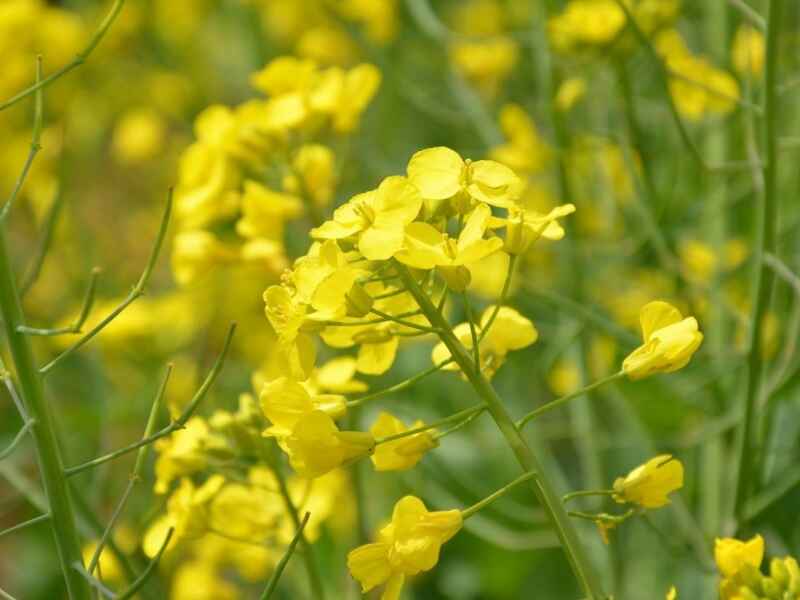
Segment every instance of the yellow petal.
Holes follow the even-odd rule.
[[[653,301],[643,306],[640,310],[640,321],[642,332],[642,337],[645,342],[649,341],[654,331],[678,322],[682,319],[682,315],[678,309],[666,302],[662,301]]]
[[[461,190],[461,184],[462,172],[465,165],[459,154],[447,147],[435,147],[419,151],[413,155],[408,165],[407,171],[409,179],[419,190],[423,198],[435,200],[442,200],[452,197]]]

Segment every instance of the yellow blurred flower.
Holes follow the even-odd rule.
[[[717,538],[715,542],[714,555],[720,573],[725,577],[733,577],[746,565],[751,565],[759,569],[764,556],[764,540],[761,535],[757,535],[747,541],[742,541],[732,538]]]
[[[567,112],[578,102],[584,97],[587,87],[585,79],[579,77],[575,77],[564,80],[561,84],[556,94],[555,102],[558,109],[563,112]]]
[[[118,122],[113,132],[112,149],[117,160],[124,164],[133,164],[140,163],[153,158],[162,150],[166,135],[166,125],[163,118],[156,112],[150,109],[132,109],[125,113]]]
[[[758,76],[762,73],[764,66],[766,49],[764,37],[761,32],[749,25],[743,24],[738,28],[734,37],[731,53],[731,57],[734,68],[740,75]]]
[[[507,166],[516,172],[529,174],[540,170],[547,164],[552,152],[540,135],[533,120],[520,105],[508,103],[501,108],[499,119],[499,124],[504,136],[508,141],[490,149],[490,158]]]

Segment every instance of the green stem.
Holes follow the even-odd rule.
[[[309,520],[310,513],[306,512],[300,526],[297,530],[294,536],[281,559],[277,565],[263,593],[259,600],[269,600],[277,587],[278,582],[284,570],[295,550],[297,545],[303,536],[303,531]]]
[[[0,451],[0,460],[3,460],[10,456],[22,441],[27,433],[31,430],[36,421],[32,420],[28,420],[23,426],[16,435],[10,444],[2,451]]]
[[[41,142],[40,144],[43,118],[43,102],[42,93],[38,92],[35,97],[35,111],[32,137],[29,153],[11,195],[5,204],[0,209],[0,222],[4,221],[25,182],[28,173],[36,156],[41,149]],[[41,81],[41,63],[42,61],[41,56],[37,56],[36,77],[37,82]]]
[[[299,532],[300,539],[303,549],[302,553],[304,558],[312,593],[311,596],[316,600],[324,600],[325,596],[322,581],[314,556],[312,546],[305,535],[302,530],[303,525],[296,507],[292,499],[284,476],[280,468],[274,448],[270,448],[271,455],[269,459],[279,487],[279,491],[297,532]]]
[[[764,371],[761,354],[761,341],[764,317],[771,302],[776,275],[763,260],[764,254],[775,254],[776,248],[778,217],[778,135],[780,125],[778,115],[777,77],[779,51],[778,36],[783,17],[784,0],[769,0],[765,78],[765,163],[763,168],[764,194],[758,210],[759,239],[756,248],[756,270],[753,289],[755,295],[751,321],[752,328],[748,358],[747,384],[743,409],[744,419],[739,438],[739,463],[735,502],[735,513],[738,518],[746,518],[745,507],[757,475],[755,467],[757,463],[756,450],[758,446],[755,408],[759,397]]]
[[[360,406],[368,402],[411,387],[421,380],[439,371],[444,367],[452,362],[451,358],[439,364],[432,367],[414,376],[399,383],[382,390],[357,398],[347,401],[347,407],[352,408]]]
[[[69,598],[76,600],[82,600],[91,598],[91,591],[87,581],[71,567],[75,562],[82,564],[81,544],[76,525],[76,519],[65,475],[53,416],[44,395],[42,376],[36,366],[28,337],[18,331],[17,327],[25,324],[19,296],[8,254],[5,233],[0,227],[0,312],[19,384],[18,389],[30,417],[35,420],[32,432],[38,458],[41,478],[52,516],[52,530],[56,544],[59,563],[64,577]]]
[[[592,383],[578,390],[545,404],[538,408],[530,412],[516,422],[517,429],[521,429],[531,420],[570,401],[606,384],[620,379],[625,376],[624,372],[620,371]]]
[[[576,498],[583,497],[611,496],[615,494],[614,490],[583,490],[572,492],[567,494],[562,497],[562,502],[566,503]]]
[[[72,61],[48,76],[15,95],[6,101],[0,104],[0,111],[1,111],[13,105],[55,81],[72,70],[84,63],[103,38],[121,10],[125,0],[116,0],[96,31],[89,40],[87,44],[75,57]]]
[[[532,479],[536,477],[536,473],[531,472],[527,472],[516,479],[470,507],[462,511],[462,518],[465,520],[472,516],[497,499],[503,496],[516,486]]]
[[[375,446],[419,434],[453,422],[471,418],[476,415],[482,413],[486,408],[486,404],[482,404],[460,411],[449,416],[419,427],[381,438],[375,439]]]
[[[28,527],[50,519],[51,518],[49,514],[43,514],[13,526],[4,530],[0,531],[0,538],[5,536]]]
[[[473,363],[467,351],[454,335],[448,322],[437,310],[431,300],[421,289],[407,268],[396,262],[396,267],[407,288],[432,325],[437,328],[440,339],[448,348],[452,356],[479,396],[486,404],[488,410],[525,473],[535,473],[532,488],[547,513],[576,576],[590,600],[602,600],[605,596],[602,592],[598,579],[578,539],[577,534],[539,462],[520,434],[505,406],[490,383]]]

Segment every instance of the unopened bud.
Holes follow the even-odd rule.
[[[436,267],[439,273],[445,281],[448,287],[455,292],[463,292],[471,282],[471,275],[468,269],[462,265],[456,266],[444,266]]]
[[[366,291],[361,284],[355,282],[345,296],[346,302],[347,315],[353,317],[363,317],[370,313],[374,302],[372,298]]]

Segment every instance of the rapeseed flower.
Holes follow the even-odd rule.
[[[380,600],[398,600],[403,586],[407,577],[432,569],[438,561],[441,547],[461,529],[463,522],[461,511],[455,510],[429,512],[421,500],[413,496],[406,496],[396,503],[391,522],[380,530],[377,542],[364,545],[352,550],[348,555],[348,567],[353,577],[360,582],[364,593],[380,585],[386,585]]]
[[[433,430],[427,430],[389,442],[377,444],[371,458],[376,471],[399,471],[411,469],[420,461],[426,452],[438,446]],[[377,439],[401,434],[411,429],[416,429],[425,426],[423,421],[417,420],[408,427],[399,419],[390,413],[382,411],[370,429],[370,433]]]
[[[640,313],[640,322],[644,343],[625,358],[622,367],[624,372],[633,380],[641,379],[657,373],[669,373],[680,369],[686,365],[703,340],[703,334],[699,332],[696,319],[692,317],[683,318],[678,309],[663,301],[653,301],[642,307]]]
[[[659,455],[633,470],[627,476],[617,478],[613,486],[615,500],[620,503],[631,503],[649,509],[662,507],[670,502],[668,495],[683,486],[684,469],[682,463],[670,455]]]

